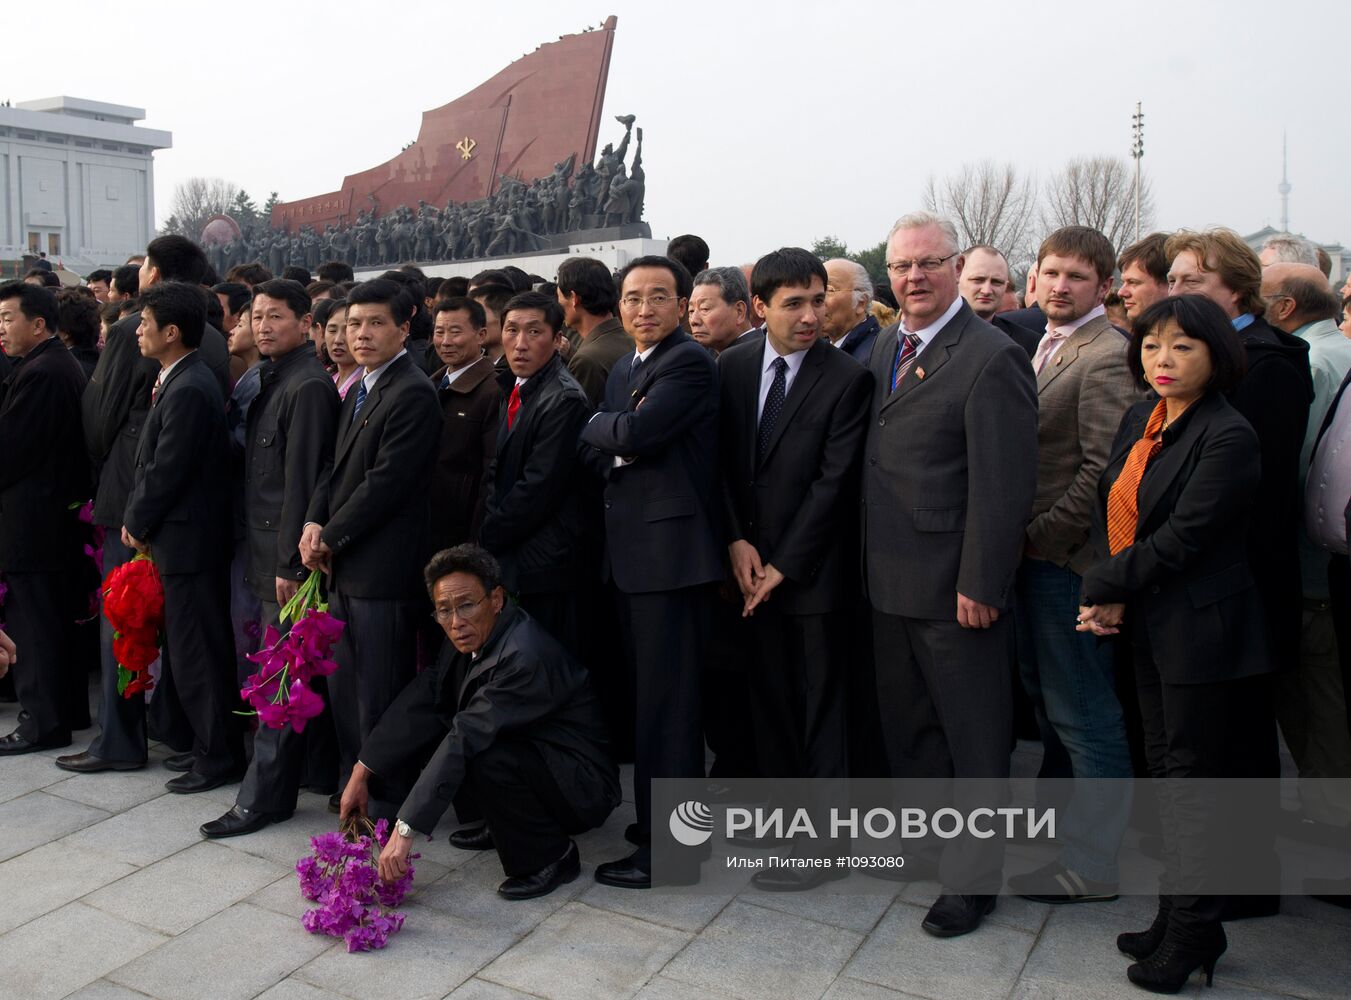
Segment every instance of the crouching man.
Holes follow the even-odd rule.
[[[436,618],[451,641],[434,668],[424,671],[399,694],[366,740],[340,803],[343,818],[356,814],[397,819],[379,862],[381,876],[389,881],[403,876],[415,833],[429,834],[452,803],[460,820],[478,825],[452,835],[454,845],[471,849],[496,848],[507,878],[496,891],[512,901],[545,895],[579,875],[579,853],[570,836],[600,825],[621,800],[618,773],[608,754],[602,717],[584,669],[525,612],[506,602],[498,565],[489,553],[476,545],[462,545],[436,553],[424,572]]]

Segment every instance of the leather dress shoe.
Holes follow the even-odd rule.
[[[204,775],[194,771],[190,771],[164,783],[168,791],[179,794],[190,794],[208,791],[239,780],[239,774],[232,772],[227,772],[219,775],[211,776]]]
[[[16,730],[0,739],[0,755],[20,755],[70,745],[71,741],[68,736],[64,741],[58,740],[44,740],[34,741],[27,739]]]
[[[651,873],[649,869],[639,866],[636,853],[625,858],[599,865],[595,873],[595,880],[599,883],[617,888],[644,889],[651,889]]]
[[[921,925],[925,931],[936,937],[945,938],[960,936],[976,930],[984,917],[995,910],[997,897],[993,895],[970,895],[942,894],[932,906]]]
[[[768,892],[791,892],[811,890],[832,881],[845,878],[850,874],[849,869],[833,867],[827,868],[773,868],[756,871],[751,880],[752,885],[760,890]]]
[[[547,895],[560,886],[574,881],[580,873],[579,855],[575,842],[570,841],[568,849],[560,859],[527,876],[511,877],[502,882],[497,889],[498,895],[507,900],[524,900]]]
[[[194,752],[189,752],[173,754],[165,758],[163,762],[166,769],[177,772],[186,772],[191,771],[196,759]]]
[[[202,824],[198,831],[207,839],[219,839],[250,834],[258,831],[273,823],[285,821],[293,815],[293,811],[282,813],[270,813],[259,810],[250,810],[236,805],[218,819]]]
[[[101,758],[88,751],[75,754],[62,756],[55,759],[56,766],[65,770],[78,773],[97,773],[107,771],[129,771],[141,769],[145,766],[146,761],[134,762],[113,761]]]
[[[494,844],[492,835],[486,824],[481,824],[477,826],[454,831],[448,837],[449,843],[456,848],[471,851],[481,851],[493,848]]]

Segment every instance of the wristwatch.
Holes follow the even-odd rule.
[[[401,819],[396,819],[395,828],[395,832],[401,837],[411,839],[413,835],[413,830],[406,822]]]

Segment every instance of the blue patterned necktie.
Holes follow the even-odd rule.
[[[913,365],[920,345],[920,339],[916,334],[906,333],[903,338],[903,342],[896,356],[891,385],[891,392],[895,392],[897,387]]]
[[[757,461],[762,459],[767,450],[786,398],[786,374],[789,366],[784,358],[780,357],[773,361],[774,376],[763,409],[758,429],[757,450]]]
[[[631,363],[629,379],[630,385],[634,382],[643,363],[643,359],[636,353]]]
[[[367,388],[363,376],[358,382],[358,386],[352,418],[352,422],[355,423],[367,396]]]

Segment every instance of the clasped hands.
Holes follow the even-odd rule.
[[[1097,636],[1106,636],[1118,634],[1124,617],[1125,603],[1106,603],[1080,607],[1077,619],[1076,632],[1091,632]]]
[[[342,794],[340,802],[340,821],[345,824],[352,815],[366,820],[369,800],[369,769],[358,761],[354,766],[351,776]],[[412,838],[401,836],[396,829],[391,829],[388,841],[382,849],[377,863],[378,873],[384,882],[396,881],[407,873],[409,856],[412,848]]]
[[[304,526],[299,544],[299,552],[303,565],[308,569],[331,573],[331,564],[332,550],[321,538],[322,526],[312,522]]]
[[[782,572],[771,564],[763,564],[756,548],[744,539],[729,544],[729,552],[735,579],[744,599],[742,617],[749,617],[760,604],[768,600],[772,592],[785,578]]]

